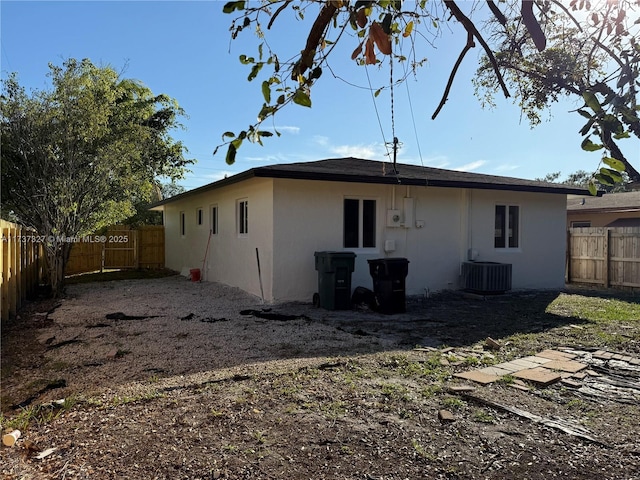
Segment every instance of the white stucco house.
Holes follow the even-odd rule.
[[[238,287],[270,302],[291,301],[311,302],[319,284],[313,256],[315,251],[349,251],[357,254],[351,285],[373,288],[367,259],[402,257],[410,261],[406,285],[407,296],[464,287],[461,281],[462,264],[469,260],[512,264],[512,289],[562,288],[564,284],[566,236],[566,194],[586,194],[584,190],[543,182],[399,164],[395,172],[392,163],[350,158],[340,158],[308,162],[258,167],[156,203],[152,208],[163,211],[165,230],[165,265],[173,270],[200,268],[203,281],[214,281]],[[259,278],[256,250],[259,256],[261,274]]]

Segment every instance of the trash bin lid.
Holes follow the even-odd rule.
[[[410,263],[408,259],[403,257],[386,257],[388,258],[370,259],[366,260],[371,264],[372,263]]]

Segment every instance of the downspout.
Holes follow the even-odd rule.
[[[396,193],[395,189],[395,185],[392,185],[392,202],[391,209],[394,210],[395,210],[395,193]]]

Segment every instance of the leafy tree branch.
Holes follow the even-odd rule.
[[[3,209],[11,212],[23,224],[34,228],[48,240],[44,243],[49,280],[55,295],[60,292],[64,282],[64,273],[74,237],[85,235],[135,214],[134,203],[150,200],[157,189],[158,177],[181,178],[190,161],[184,158],[185,147],[170,137],[169,131],[179,126],[178,117],[185,114],[175,100],[165,95],[155,95],[140,82],[122,78],[110,67],[97,67],[89,60],[68,59],[60,66],[50,64],[51,89],[27,94],[15,74],[3,81],[0,101],[1,165],[2,169],[1,192]]]
[[[247,80],[252,81],[270,69],[261,85],[264,101],[256,122],[238,133],[226,132],[219,147],[227,146],[226,162],[233,163],[238,149],[244,140],[259,143],[272,133],[261,128],[261,123],[292,103],[311,108],[311,90],[325,69],[330,68],[327,62],[337,43],[354,37],[358,43],[350,58],[360,65],[380,65],[384,56],[400,62],[407,61],[404,48],[414,52],[418,41],[431,45],[429,38],[437,38],[441,24],[457,21],[466,33],[465,45],[455,61],[441,101],[432,117],[435,118],[447,100],[453,80],[466,53],[478,42],[485,53],[473,83],[484,104],[492,105],[494,92],[499,91],[508,98],[510,89],[532,126],[539,123],[541,113],[562,96],[569,95],[584,104],[575,111],[588,120],[581,132],[581,149],[589,151],[603,150],[602,160],[613,159],[598,173],[600,182],[616,181],[625,170],[633,182],[640,182],[640,174],[624,154],[619,141],[632,135],[640,139],[640,123],[637,99],[637,83],[640,76],[640,22],[638,18],[639,0],[592,3],[588,0],[571,0],[567,7],[562,0],[515,0],[475,2],[466,15],[455,0],[403,2],[398,0],[357,1],[275,0],[255,4],[243,1],[230,1],[224,5],[223,12],[235,15],[231,27],[232,40],[247,28],[253,30],[258,39],[258,56],[241,55],[239,61],[252,67]],[[266,17],[267,30],[285,30],[285,24],[277,22],[289,10],[302,22],[308,14],[313,19],[299,54],[284,63],[271,48],[261,22]],[[422,61],[412,61],[412,70],[422,65]],[[488,8],[488,15],[477,17],[484,7]]]

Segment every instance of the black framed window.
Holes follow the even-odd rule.
[[[248,235],[248,200],[239,200],[238,203],[238,233],[241,235]]]
[[[215,205],[211,207],[211,214],[210,218],[211,222],[210,226],[210,230],[212,235],[218,234],[218,207],[219,206]]]
[[[520,212],[519,206],[509,205],[495,205],[494,248],[519,248]]]
[[[343,248],[376,248],[376,200],[344,198],[343,219]]]

